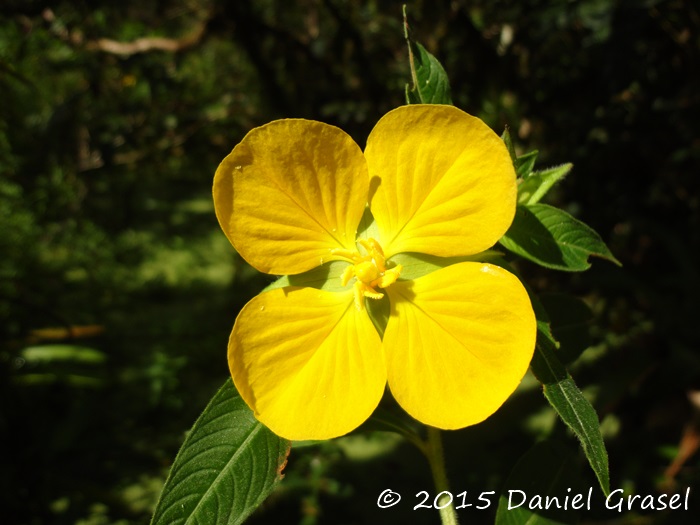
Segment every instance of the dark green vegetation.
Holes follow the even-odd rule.
[[[404,84],[410,80],[399,2],[274,1],[51,2],[9,0],[0,6],[0,514],[2,524],[146,524],[167,471],[187,430],[227,376],[225,345],[236,311],[269,281],[238,260],[217,225],[209,195],[216,165],[250,128],[278,117],[307,117],[339,125],[362,143],[381,114],[404,102]],[[498,133],[508,124],[519,150],[539,149],[538,167],[573,162],[574,170],[546,198],[598,230],[624,268],[596,259],[588,272],[571,275],[522,264],[520,269],[536,292],[567,292],[584,298],[593,310],[591,346],[571,365],[571,373],[599,412],[610,458],[611,487],[647,494],[698,486],[699,389],[700,187],[700,10],[683,1],[477,2],[407,2],[416,38],[441,60],[450,78],[454,104],[485,119]],[[424,458],[410,445],[378,433],[292,450],[285,480],[250,523],[436,523],[437,512],[412,510],[418,490],[433,491]],[[532,379],[506,406],[484,424],[445,436],[453,492],[501,491],[515,462],[541,437],[558,436],[574,451],[566,463],[581,469],[584,490],[597,483]],[[691,494],[691,513],[604,514],[600,499],[582,520],[636,523],[680,523],[700,507]],[[375,500],[386,487],[403,493],[401,505],[380,512]],[[493,523],[495,500],[490,510],[465,514],[465,522]]]

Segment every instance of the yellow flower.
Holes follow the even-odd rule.
[[[520,281],[502,268],[481,262],[459,262],[410,281],[400,279],[401,268],[391,257],[414,252],[442,257],[479,255],[498,241],[513,221],[517,193],[515,172],[503,142],[481,121],[452,106],[414,105],[400,107],[384,115],[372,130],[364,153],[344,131],[321,122],[293,119],[275,121],[250,131],[219,166],[214,179],[214,200],[219,224],[240,255],[260,272],[295,276],[331,260],[349,263],[340,277],[341,292],[291,286],[267,291],[252,299],[238,315],[229,341],[228,358],[234,384],[257,418],[277,434],[288,439],[325,439],[343,435],[363,423],[378,405],[387,383],[396,401],[415,419],[438,428],[455,429],[478,423],[496,411],[520,383],[534,351],[536,325],[531,303]],[[390,314],[382,340],[368,315],[364,304],[386,295],[390,298]],[[368,204],[376,224],[377,237],[357,239],[358,226]]]

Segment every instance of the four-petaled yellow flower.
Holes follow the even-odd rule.
[[[364,154],[348,135],[332,125],[300,119],[278,120],[250,131],[218,167],[214,182],[214,200],[219,223],[238,253],[258,271],[280,275],[298,275],[331,260],[349,263],[341,278],[342,292],[290,286],[264,292],[252,299],[239,313],[229,341],[228,358],[234,384],[257,418],[280,436],[293,440],[333,438],[351,431],[367,419],[379,403],[387,382],[395,399],[414,419],[445,430],[460,428],[480,422],[496,411],[520,383],[534,351],[536,324],[529,297],[518,279],[498,266],[477,262],[459,262],[410,281],[400,278],[402,267],[391,260],[395,255],[415,252],[441,257],[477,255],[496,243],[513,221],[517,193],[515,172],[503,142],[481,121],[452,106],[414,105],[399,107],[381,118],[370,134]],[[390,314],[382,340],[367,313],[364,303],[386,295],[390,298]],[[377,238],[357,238],[358,225],[368,205],[376,224]]]

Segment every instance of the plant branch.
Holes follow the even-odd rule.
[[[430,426],[427,427],[428,437],[425,450],[432,471],[435,487],[438,494],[445,492],[449,492],[449,484],[446,472],[444,454],[440,430]],[[447,504],[442,503],[449,496],[445,495],[439,498],[438,504],[441,520],[443,525],[458,525],[457,515],[452,501]]]

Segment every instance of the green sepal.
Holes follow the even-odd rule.
[[[367,313],[382,340],[390,316],[391,310],[390,302],[387,294],[385,292],[384,295],[381,299],[365,299],[364,302]]]
[[[547,268],[568,271],[584,271],[590,267],[589,256],[595,256],[603,258],[620,265],[597,233],[591,228],[564,211],[546,204],[536,204],[532,205],[519,205],[510,228],[500,240],[500,244],[513,253]]]
[[[412,79],[412,87],[406,86],[406,104],[441,104],[452,105],[451,92],[448,76],[440,62],[421,45],[411,38],[405,4],[403,8],[404,26],[404,34],[408,46],[409,62]]]
[[[452,257],[440,257],[426,254],[416,253],[402,253],[392,256],[388,261],[390,267],[400,264],[403,266],[399,280],[409,280],[416,279],[441,268],[462,262],[488,262],[496,264],[496,260],[503,256],[502,252],[493,250],[488,250],[475,255]]]
[[[333,292],[346,291],[349,289],[349,285],[344,287],[341,284],[341,277],[345,269],[350,263],[343,261],[330,261],[301,274],[281,277],[264,288],[261,293],[288,286],[303,287],[310,287]]]
[[[496,516],[495,525],[570,525],[578,522],[579,512],[569,505],[564,509],[564,502],[567,497],[570,503],[577,493],[583,495],[576,503],[582,505],[586,505],[588,496],[581,481],[575,454],[561,443],[554,441],[545,441],[536,444],[519,459],[505,482],[504,489],[499,498],[499,503]],[[558,505],[553,504],[546,509],[544,502],[546,497],[557,497]],[[542,504],[537,508],[537,498],[541,498]],[[533,509],[529,508],[531,502],[534,502]]]
[[[531,364],[531,370],[543,386],[543,393],[560,418],[578,438],[587,459],[600,484],[601,489],[606,496],[610,494],[608,459],[607,453],[603,439],[597,414],[590,402],[585,398],[564,366],[556,355],[558,344],[554,338],[550,329],[550,322],[542,305],[536,297],[530,294],[537,321],[537,339],[535,352]]]
[[[357,239],[366,239],[373,238],[378,240],[380,236],[379,235],[378,227],[371,213],[370,207],[366,206],[358,226],[357,235]],[[370,201],[377,187],[380,182],[378,177],[374,176],[370,182]]]
[[[243,522],[267,497],[282,478],[282,471],[290,450],[290,442],[277,436],[255,419],[252,412],[239,395],[230,378],[215,395],[193,426],[175,459],[155,510],[151,525],[170,525],[174,523],[214,523],[222,525],[237,525]]]
[[[518,204],[531,205],[535,204],[541,200],[556,182],[560,180],[569,173],[573,166],[570,162],[562,165],[531,173],[518,185]]]

